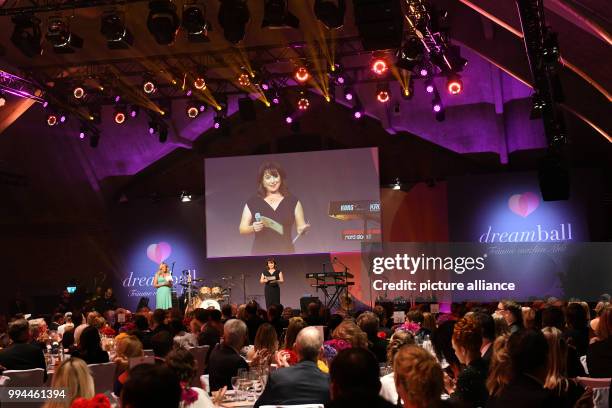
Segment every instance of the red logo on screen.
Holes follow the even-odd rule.
[[[528,216],[537,209],[540,203],[540,199],[537,194],[530,192],[526,192],[521,194],[515,194],[510,197],[508,201],[508,206],[511,211],[520,216],[524,218]]]
[[[158,242],[160,243],[155,243],[148,246],[147,251],[147,255],[149,259],[158,264],[166,260],[170,255],[172,251],[169,243],[165,242]]]

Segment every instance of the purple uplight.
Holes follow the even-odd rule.
[[[430,84],[426,86],[426,91],[429,93],[433,93],[434,91],[434,86],[431,84]]]
[[[130,115],[133,119],[134,118],[138,115],[137,114],[136,110],[132,109],[131,111],[130,109]]]
[[[192,90],[190,89],[188,89],[186,93],[186,97],[187,95],[188,97],[192,95]]]
[[[359,111],[355,111],[354,114],[354,118],[356,119],[360,119],[362,117],[362,113]]]
[[[155,129],[153,127],[149,127],[148,131],[149,133],[149,134],[153,135],[155,133]]]
[[[440,112],[441,110],[441,105],[438,103],[437,103],[433,105],[433,111],[436,112]]]
[[[82,130],[79,134],[79,138],[82,139],[86,138],[85,137],[85,134]]]
[[[269,85],[265,83],[262,84],[262,88],[263,90],[267,90],[269,89]]]
[[[344,77],[340,76],[337,78],[337,82],[340,84],[344,84],[345,80]]]
[[[426,77],[428,74],[428,70],[426,68],[422,68],[420,71],[420,74],[422,77]]]
[[[274,97],[272,100],[273,103],[275,104],[279,104],[280,102],[279,98],[278,97]]]
[[[285,119],[287,124],[291,124],[293,121],[292,117],[291,116],[287,116],[289,117],[285,117],[287,118]]]
[[[346,93],[345,95],[345,99],[349,101],[350,101],[354,98],[353,97],[352,93]]]
[[[206,106],[204,105],[200,105],[199,110],[201,111],[199,112],[204,112],[206,110]]]
[[[61,123],[64,123],[66,121],[66,117],[65,115],[61,115],[60,120]]]
[[[49,104],[48,101],[44,101],[42,105],[44,107],[42,108],[47,108],[48,104]]]
[[[215,129],[219,129],[220,127],[220,122],[216,121],[215,121],[213,126]]]
[[[119,103],[121,99],[121,96],[117,95],[114,99],[115,103]]]

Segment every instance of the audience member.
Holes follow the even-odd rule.
[[[346,341],[351,347],[364,348],[368,348],[368,339],[366,334],[350,319],[346,319],[341,322],[334,330],[332,333],[332,337],[333,339]]]
[[[109,356],[107,352],[102,349],[100,335],[97,328],[88,325],[83,331],[76,349],[72,354],[73,357],[80,358],[84,360],[88,364],[96,364],[109,362]]]
[[[247,361],[253,361],[253,365],[264,364],[271,364],[279,347],[279,343],[275,328],[270,323],[265,323],[259,326],[254,342],[254,347],[250,349],[247,355]]]
[[[254,344],[255,337],[258,329],[260,325],[264,323],[264,320],[260,318],[257,312],[258,312],[259,307],[256,301],[250,301],[245,308],[245,322],[248,329],[248,336],[249,344]]]
[[[393,367],[397,391],[399,396],[404,403],[404,408],[435,408],[448,406],[441,398],[444,386],[443,371],[436,359],[433,355],[424,349],[415,345],[408,345],[400,349],[394,357]]]
[[[498,306],[497,313],[501,315],[504,319],[508,325],[509,332],[512,334],[524,327],[523,320],[522,310],[521,306],[517,303],[510,300],[499,302]]]
[[[181,389],[178,378],[172,370],[164,365],[141,364],[133,368],[130,372],[129,378],[126,382],[121,393],[121,406],[124,408],[149,408],[153,407],[174,408],[179,408],[181,399]]]
[[[43,405],[43,408],[69,408],[74,400],[78,398],[93,398],[95,391],[94,384],[94,380],[85,361],[72,357],[64,361],[55,369],[51,385],[52,389],[66,389],[67,398],[63,399],[50,400]]]
[[[190,387],[191,380],[197,375],[197,364],[193,355],[187,349],[179,348],[170,352],[167,356],[165,361],[167,366],[175,373],[179,380],[182,389],[180,408],[214,408],[214,405],[210,399],[207,392],[201,388],[197,387]]]
[[[151,319],[152,320],[151,325],[151,330],[152,336],[162,331],[170,332],[170,329],[166,322],[167,316],[167,311],[162,309],[156,309],[153,313]]]
[[[318,329],[310,326],[300,331],[296,339],[295,350],[298,356],[299,363],[293,366],[279,369],[270,374],[265,389],[255,404],[255,408],[265,405],[313,404],[317,403],[327,405],[329,401],[329,376],[318,369],[317,360],[322,347],[323,340]]]
[[[482,344],[480,350],[480,354],[483,359],[489,367],[493,351],[493,347],[492,347],[496,337],[495,334],[495,324],[494,320],[492,316],[486,313],[482,312],[476,312],[473,316],[481,330]]]
[[[210,390],[215,391],[225,386],[231,389],[231,377],[235,376],[240,368],[248,369],[248,364],[239,354],[240,350],[246,343],[248,339],[247,326],[242,320],[236,319],[231,319],[226,322],[224,326],[223,343],[218,344],[210,354],[209,363],[208,365]]]
[[[404,345],[411,344],[415,344],[415,339],[413,334],[408,331],[398,330],[392,335],[387,348],[387,363],[393,367],[394,358],[397,353]],[[380,396],[391,403],[399,405],[399,398],[395,384],[395,380],[394,373],[392,372],[381,377],[381,385]]]
[[[162,330],[158,332],[151,337],[151,344],[155,358],[156,363],[162,363],[168,353],[169,353],[173,346],[173,339],[169,331]]]
[[[10,323],[8,327],[8,336],[13,343],[6,348],[0,351],[0,365],[6,369],[11,370],[23,370],[37,368],[43,368],[45,380],[47,376],[45,358],[42,349],[38,346],[29,343],[30,339],[30,333],[28,321],[24,319],[19,319]]]
[[[362,331],[367,335],[368,343],[368,348],[376,357],[379,363],[383,363],[387,361],[387,348],[388,342],[384,339],[378,338],[379,326],[379,320],[373,312],[363,312],[357,319],[357,324]]]
[[[567,327],[563,331],[563,337],[568,343],[576,349],[578,356],[582,356],[586,354],[589,341],[589,331],[587,314],[581,303],[574,302],[567,305],[565,314]]]
[[[612,306],[608,306],[600,315],[594,340],[588,347],[586,357],[587,365],[590,376],[600,378],[608,378],[612,377]]]
[[[310,302],[307,307],[307,312],[304,319],[309,326],[318,326],[326,324],[321,317],[320,313],[321,311],[321,306],[320,302]]]
[[[378,363],[375,355],[369,350],[358,348],[351,348],[340,352],[332,362],[330,372],[330,392],[332,401],[327,407],[336,408],[369,407],[374,408],[393,408],[395,405],[382,398],[379,394],[381,386]]]
[[[286,332],[285,337],[283,348],[281,351],[287,355],[287,361],[289,365],[294,365],[298,363],[298,357],[294,350],[294,345],[298,335],[301,330],[307,326],[306,322],[300,317],[293,317],[290,318],[288,327]]]
[[[227,303],[229,304],[224,304],[221,309],[222,316],[221,320],[223,324],[228,320],[229,320],[236,317],[233,313],[233,307],[234,305]]]

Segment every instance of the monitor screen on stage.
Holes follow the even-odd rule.
[[[342,252],[354,252],[360,250],[362,242],[375,242],[381,240],[380,198],[377,148],[354,149],[205,159],[206,241],[208,258]]]

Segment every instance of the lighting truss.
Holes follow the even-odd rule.
[[[13,95],[23,98],[27,98],[39,102],[43,102],[42,93],[40,89],[33,83],[27,80],[2,70],[0,70],[0,90]]]

